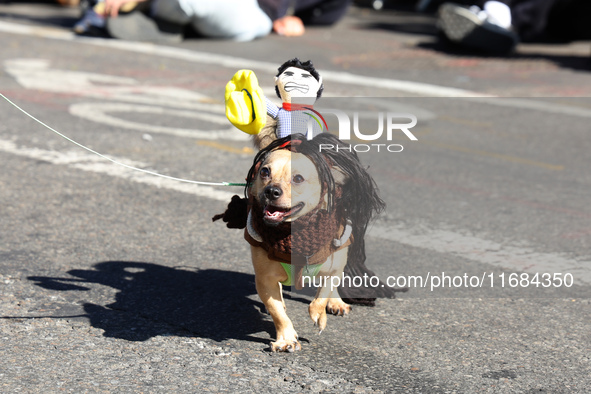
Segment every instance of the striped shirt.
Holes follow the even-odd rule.
[[[283,108],[278,107],[266,97],[267,111],[268,115],[277,120],[277,126],[276,133],[278,138],[282,138],[294,134],[298,133],[306,135],[310,139],[319,134],[328,131],[325,121],[317,111],[314,111],[312,105],[298,105],[296,109],[290,109],[290,105],[285,102]],[[309,130],[313,134],[309,135]]]

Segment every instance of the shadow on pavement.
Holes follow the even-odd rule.
[[[98,284],[111,287],[118,290],[114,303],[105,306],[86,302],[83,307],[92,326],[104,330],[104,336],[134,341],[144,341],[158,335],[197,336],[219,341],[234,339],[268,343],[268,338],[261,338],[255,333],[268,332],[270,336],[274,335],[274,324],[263,315],[264,307],[260,302],[252,300],[248,297],[256,293],[253,275],[212,269],[194,271],[180,268],[173,268],[145,262],[108,261],[99,263],[89,270],[72,270],[67,273],[76,278],[60,278],[35,276],[27,278],[43,288],[56,291],[91,291],[89,285]]]
[[[512,61],[527,60],[546,60],[562,68],[584,71],[591,71],[591,49],[583,55],[568,51],[568,46],[579,41],[581,45],[587,45],[588,38],[575,39],[561,38],[557,35],[553,36],[549,34],[534,41],[529,41],[519,45],[524,45],[525,51],[519,51],[507,54],[495,54],[462,47],[449,41],[441,34],[436,26],[437,17],[435,13],[436,7],[428,13],[418,13],[404,7],[390,6],[391,11],[379,12],[372,12],[371,17],[364,17],[359,23],[357,28],[363,30],[370,31],[374,30],[423,37],[425,41],[415,44],[417,49],[431,51],[434,56],[442,55],[446,56],[480,58],[484,60],[505,60],[510,65]],[[469,4],[469,1],[453,1],[459,4]],[[432,7],[442,2],[432,1]],[[534,45],[535,49],[530,48]]]
[[[513,53],[505,55],[498,55],[475,51],[460,47],[442,39],[436,42],[425,42],[417,44],[417,48],[429,50],[454,56],[464,56],[473,58],[478,57],[484,59],[499,59],[507,61],[530,60],[547,60],[562,68],[584,71],[591,71],[591,56],[588,55],[582,56],[570,54],[536,53]],[[548,48],[561,44],[555,43],[545,44]]]

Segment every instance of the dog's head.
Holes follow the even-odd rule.
[[[285,222],[293,221],[315,209],[319,204],[322,193],[322,187],[316,167],[308,157],[300,153],[293,152],[289,149],[279,149],[270,151],[256,167],[250,192],[258,202],[259,207],[263,210],[262,215],[264,223],[273,226]]]
[[[248,185],[245,190],[245,194],[257,200],[266,224],[273,225],[293,221],[317,208],[329,210],[338,209],[339,215],[345,219],[350,219],[354,224],[354,234],[358,239],[363,237],[368,224],[373,215],[384,208],[384,204],[377,194],[377,188],[372,178],[361,164],[355,152],[347,145],[331,134],[323,133],[310,140],[300,133],[274,141],[257,154],[247,177]],[[321,150],[321,146],[339,147],[333,150]]]

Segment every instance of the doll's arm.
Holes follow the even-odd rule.
[[[279,113],[279,107],[272,102],[269,98],[265,96],[267,112],[267,114],[273,118],[274,119],[276,119]]]

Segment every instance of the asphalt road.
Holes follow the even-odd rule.
[[[348,317],[329,317],[327,329],[319,336],[307,315],[308,296],[289,292],[286,306],[302,340],[303,350],[295,354],[275,354],[268,350],[275,331],[256,294],[248,247],[240,232],[210,221],[241,188],[192,185],[133,171],[99,157],[71,143],[0,98],[0,208],[0,392],[444,392],[587,392],[591,386],[591,240],[590,211],[591,171],[589,42],[561,46],[523,45],[510,58],[493,58],[449,51],[436,42],[432,17],[394,11],[378,14],[358,9],[334,29],[313,29],[297,40],[272,36],[249,44],[192,39],[171,47],[73,37],[65,27],[75,19],[76,11],[39,4],[0,5],[0,92],[35,117],[79,143],[128,165],[188,180],[242,182],[254,155],[250,142],[224,119],[223,86],[238,68],[253,68],[267,93],[272,95],[274,68],[292,56],[313,60],[324,78],[326,94],[317,108],[344,110],[351,119],[357,111],[364,135],[375,133],[379,113],[414,114],[418,123],[408,130],[418,139],[414,141],[396,127],[390,140],[350,140],[376,180],[388,208],[374,223],[367,238],[368,266],[390,284],[411,287],[395,299],[379,299],[375,308],[356,307]]]

